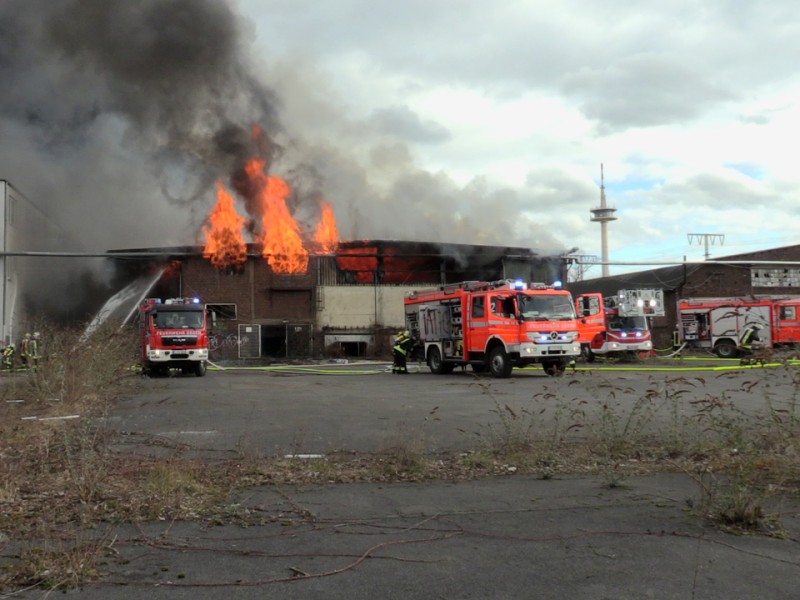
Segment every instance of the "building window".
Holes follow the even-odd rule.
[[[207,310],[214,315],[216,321],[227,320],[237,320],[237,304],[207,304]]]
[[[792,267],[785,268],[753,267],[751,270],[751,284],[754,288],[761,287],[779,287],[784,288],[795,287],[800,288],[800,268]]]

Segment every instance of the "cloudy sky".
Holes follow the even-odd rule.
[[[722,0],[626,1],[455,0],[394,2],[343,0],[300,3],[289,0],[240,0],[241,12],[253,21],[254,47],[274,88],[283,96],[287,126],[311,144],[340,145],[368,165],[368,174],[380,178],[376,155],[393,150],[407,162],[403,176],[413,197],[399,200],[416,207],[405,219],[418,219],[420,232],[428,228],[425,202],[440,203],[458,219],[473,216],[492,244],[504,242],[503,226],[515,242],[546,250],[579,248],[584,254],[601,255],[600,225],[590,222],[590,209],[600,205],[600,163],[604,164],[607,201],[619,218],[608,226],[610,259],[624,261],[702,260],[706,248],[688,233],[722,234],[709,248],[712,257],[800,243],[800,172],[793,147],[800,130],[800,76],[795,59],[800,53],[800,17],[793,2],[777,0],[755,3]],[[403,185],[388,172],[385,185]],[[347,197],[333,196],[336,207],[346,205]]]
[[[299,190],[294,213],[310,227],[317,215],[313,198],[332,202],[343,239],[392,239],[521,246],[548,254],[573,250],[600,258],[600,226],[590,221],[590,210],[600,204],[600,164],[604,165],[607,201],[619,218],[609,225],[610,260],[650,262],[703,259],[705,248],[690,233],[715,234],[711,258],[800,242],[800,175],[793,143],[800,133],[800,73],[794,63],[800,52],[800,21],[794,3],[784,0],[745,3],[731,0],[605,1],[345,0],[140,0],[5,0],[0,8],[0,74],[8,86],[0,102],[0,178],[8,179],[89,245],[100,249],[200,243],[202,224],[214,202],[215,180],[227,182],[247,144],[240,133],[255,124],[265,128],[271,145],[270,169]],[[647,267],[611,266],[611,273]],[[87,213],[102,223],[86,228]]]

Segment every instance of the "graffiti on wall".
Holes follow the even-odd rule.
[[[248,344],[249,340],[247,336],[239,336],[233,333],[227,334],[209,334],[209,350],[212,352],[237,349],[241,346]]]

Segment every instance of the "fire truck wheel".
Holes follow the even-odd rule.
[[[427,362],[431,372],[435,374],[442,374],[446,372],[440,351],[438,347],[433,346],[429,349]]]
[[[732,341],[728,340],[721,340],[714,346],[714,352],[718,357],[723,358],[735,358],[738,354],[737,347]]]
[[[205,375],[207,370],[206,364],[203,362],[199,362],[195,367],[195,374],[197,377],[201,377]]]
[[[596,355],[594,354],[589,346],[582,346],[582,353],[584,360],[588,363],[594,362]]]
[[[565,371],[565,366],[563,362],[559,361],[548,361],[543,363],[543,368],[547,374],[554,377],[563,375]]]
[[[489,368],[493,376],[497,378],[508,378],[511,374],[513,366],[506,353],[503,347],[498,346],[490,352]]]

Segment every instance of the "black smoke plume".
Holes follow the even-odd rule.
[[[34,220],[20,238],[21,250],[102,251],[112,248],[166,246],[194,241],[209,209],[208,196],[216,179],[235,180],[248,158],[258,155],[270,162],[278,150],[269,137],[279,130],[273,94],[255,78],[247,57],[248,26],[224,0],[4,0],[0,5],[0,77],[5,91],[0,95],[0,179],[7,179],[35,205],[44,225]],[[39,260],[34,279],[53,281]],[[59,267],[62,277],[76,278]],[[45,296],[35,287],[36,298]],[[52,229],[55,235],[40,235]]]

